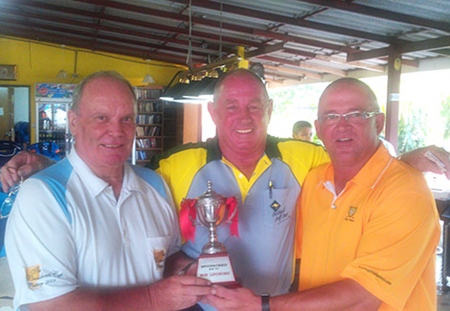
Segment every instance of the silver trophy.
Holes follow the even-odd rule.
[[[230,212],[226,205],[226,198],[216,193],[212,189],[212,185],[211,181],[208,181],[207,190],[202,196],[198,197],[195,205],[197,217],[197,219],[191,219],[193,225],[200,225],[209,228],[209,241],[202,249],[202,254],[214,254],[226,252],[226,249],[224,245],[218,241],[216,228],[223,223],[231,222],[236,213],[236,209]]]
[[[232,285],[236,282],[230,259],[228,254],[224,245],[218,241],[216,229],[220,225],[229,222],[235,217],[237,208],[230,208],[227,205],[227,198],[215,193],[212,189],[212,182],[208,181],[207,190],[204,194],[196,199],[195,207],[197,217],[195,219],[190,216],[190,220],[194,226],[203,226],[209,229],[209,241],[202,249],[202,253],[198,260],[197,276],[209,279],[211,282]]]

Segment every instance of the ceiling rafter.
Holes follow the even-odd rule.
[[[450,47],[450,36],[446,36],[433,39],[425,40],[418,42],[412,42],[401,45],[396,45],[400,53],[415,52],[413,51],[431,50],[446,47]],[[381,48],[369,51],[359,52],[349,53],[347,59],[349,62],[353,61],[362,60],[387,56],[389,55],[389,48]]]
[[[266,65],[265,68],[274,72],[278,72],[285,73],[298,76],[305,76],[309,78],[317,80],[321,80],[323,77],[323,75],[308,71],[307,70],[295,69],[284,66],[280,66]]]
[[[305,2],[319,5],[323,7],[332,8],[378,18],[382,18],[386,20],[393,20],[407,24],[440,30],[447,32],[450,32],[450,23],[442,22],[418,17],[400,13],[367,6],[359,4],[353,2],[338,0],[301,0],[301,2]]]
[[[374,34],[353,29],[304,20],[303,19],[279,15],[262,11],[235,6],[227,4],[222,4],[222,10],[229,13],[238,14],[254,18],[258,18],[307,28],[329,32],[333,32],[339,34],[348,35],[361,38],[367,38],[376,41],[387,43],[398,43],[399,39],[393,37]],[[188,0],[192,2],[192,5],[204,8],[214,9],[216,10],[220,9],[220,4],[215,2],[196,0]],[[187,0],[172,0],[175,2],[182,3],[186,3]],[[403,42],[403,39],[399,41]]]

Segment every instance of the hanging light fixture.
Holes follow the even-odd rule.
[[[148,73],[144,76],[144,77],[142,81],[143,84],[154,84],[155,82],[154,78]],[[147,64],[148,64],[149,70],[150,72],[150,66],[149,64],[151,60],[150,59],[146,59]]]
[[[212,100],[215,86],[220,75],[226,71],[228,64],[234,63],[240,59],[238,56],[224,60],[222,60],[222,2],[221,0],[220,15],[220,26],[219,39],[220,43],[219,54],[219,61],[216,63],[211,63],[200,68],[192,68],[192,42],[191,0],[189,2],[189,46],[186,61],[186,65],[189,67],[189,71],[183,73],[178,83],[171,87],[172,82],[178,77],[176,75],[169,84],[167,88],[163,93],[161,98],[165,100],[177,102],[193,102],[200,103],[208,100]]]
[[[164,92],[160,98],[167,101],[172,101],[183,98],[183,95],[189,87],[189,84],[179,82],[174,85],[174,86],[169,88],[168,90]]]
[[[150,74],[146,74],[142,82],[143,83],[147,84],[151,84],[155,83],[155,81],[151,75]]]

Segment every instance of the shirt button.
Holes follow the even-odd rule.
[[[241,180],[243,178],[243,174],[239,174],[238,178],[239,177]]]

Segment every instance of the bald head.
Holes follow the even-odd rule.
[[[233,78],[238,78],[244,81],[253,81],[260,85],[266,100],[268,100],[269,96],[264,82],[257,74],[251,71],[246,69],[241,68],[229,72],[224,75],[220,77],[215,86],[214,91],[214,102],[216,103],[218,99],[221,95],[223,89],[223,85],[229,80]]]
[[[375,94],[369,86],[365,83],[357,79],[353,78],[345,77],[347,78],[342,78],[334,81],[330,84],[327,87],[322,94],[319,100],[319,111],[322,101],[331,93],[342,88],[352,88],[357,89],[364,93],[368,103],[367,110],[380,110],[380,108]]]

